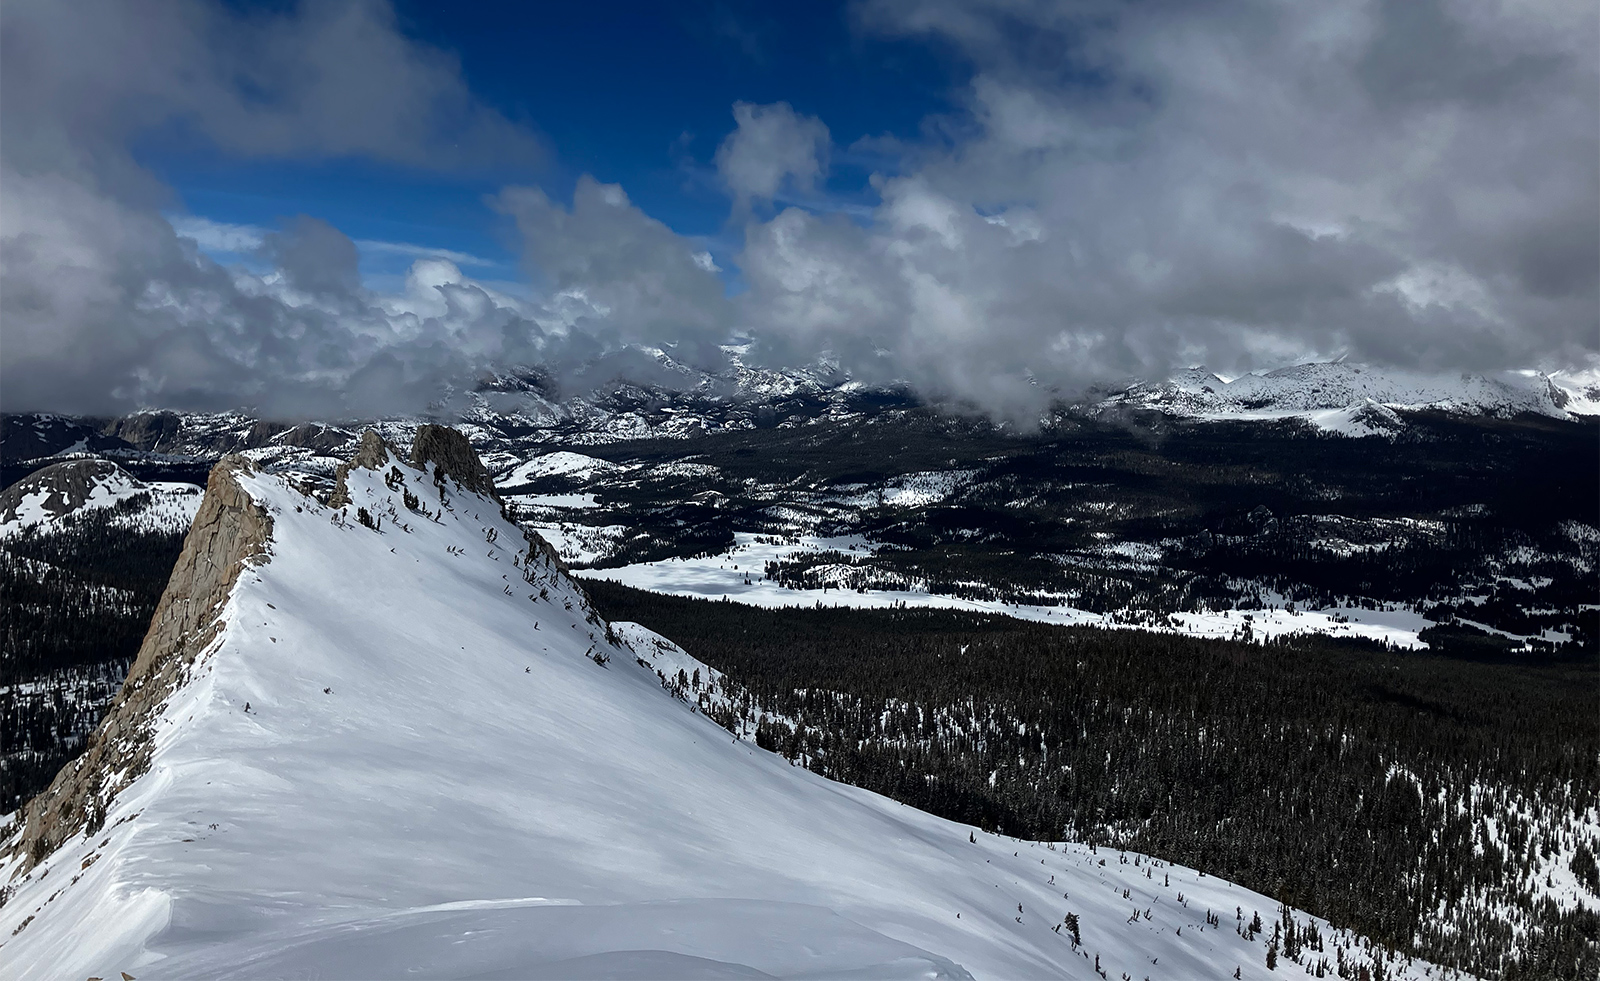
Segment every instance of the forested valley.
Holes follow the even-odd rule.
[[[1254,645],[1128,630],[1071,629],[953,611],[768,609],[649,593],[595,580],[585,585],[605,618],[641,622],[727,675],[719,693],[697,682],[682,694],[729,727],[754,723],[758,743],[826,776],[870,789],[949,818],[1020,837],[1080,839],[1148,853],[1242,883],[1419,957],[1493,978],[1592,978],[1600,968],[1600,918],[1561,895],[1561,883],[1578,881],[1599,892],[1600,720],[1596,714],[1596,664],[1520,656],[1453,658],[1313,637]]]
[[[184,533],[140,521],[146,502],[137,495],[108,508],[86,510],[70,515],[46,533],[30,527],[0,539],[0,718],[0,813],[13,811],[49,783],[61,766],[77,755],[127,674],[183,543]]]

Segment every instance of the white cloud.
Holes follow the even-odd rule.
[[[556,284],[588,306],[573,321],[596,337],[652,343],[731,328],[754,340],[748,356],[785,364],[829,355],[865,381],[908,380],[926,392],[1025,419],[1058,394],[1201,362],[1228,374],[1340,353],[1395,366],[1464,371],[1589,360],[1597,348],[1597,88],[1592,35],[1545,30],[1537,10],[1420,0],[1354,0],[1313,8],[1254,1],[1228,6],[905,2],[867,3],[862,15],[873,29],[938,39],[967,54],[976,70],[960,111],[928,125],[926,141],[871,144],[894,159],[893,175],[874,177],[878,206],[850,216],[807,205],[751,221],[754,206],[806,200],[826,172],[827,126],[784,105],[735,105],[736,128],[717,151],[717,166],[746,234],[736,273],[748,288],[728,301],[682,266],[695,247],[656,225],[649,253],[623,265],[596,257],[639,254],[632,233],[579,200],[561,221],[525,227],[533,269],[557,270]],[[649,225],[617,188],[579,190],[629,214],[630,227]],[[1593,13],[1560,4],[1573,23],[1593,26]]]
[[[676,344],[679,361],[715,366],[725,358],[719,348],[731,328],[730,309],[724,296],[724,288],[704,250],[636,207],[618,185],[602,184],[586,174],[577,184],[570,209],[562,207],[536,188],[511,188],[499,195],[498,207],[517,221],[529,270],[550,297],[561,302],[562,314],[604,350],[635,344],[651,345]]]
[[[747,209],[753,201],[772,201],[786,186],[802,193],[814,190],[817,180],[826,175],[830,142],[828,129],[818,118],[799,114],[788,104],[783,102],[763,106],[739,101],[732,108],[737,127],[718,148],[716,160],[719,175],[741,209]]]
[[[932,140],[884,146],[899,154],[899,176],[877,180],[882,202],[867,222],[842,222],[790,210],[751,227],[738,265],[751,290],[738,298],[740,323],[776,361],[831,351],[858,374],[898,373],[927,391],[1022,415],[1053,393],[1201,361],[1226,372],[1339,351],[1374,362],[1433,369],[1476,370],[1587,360],[1599,346],[1600,112],[1593,5],[1554,3],[1550,9],[1428,0],[1360,0],[1310,7],[1261,2],[1226,5],[878,0],[859,8],[869,29],[949,43],[976,68],[963,110],[929,125]]]
[[[471,266],[492,266],[499,265],[495,261],[458,251],[409,243],[366,239],[357,239],[354,244],[362,251],[419,258],[435,258],[447,260],[458,265]]]
[[[169,0],[134,7],[10,4],[0,7],[9,46],[0,73],[0,310],[6,333],[0,384],[8,408],[111,411],[149,400],[196,407],[249,403],[302,414],[418,405],[490,365],[537,362],[648,379],[656,364],[618,351],[669,346],[677,359],[714,368],[730,334],[753,338],[750,357],[809,362],[825,352],[864,380],[906,379],[927,392],[1025,418],[1055,393],[1199,362],[1232,375],[1289,357],[1336,353],[1404,367],[1467,370],[1590,361],[1600,346],[1600,74],[1593,3],[1496,4],[1449,0],[1339,0],[1326,4],[982,0],[870,0],[856,9],[867,29],[940,43],[966,59],[974,75],[956,112],[928,122],[923,140],[856,142],[885,158],[868,211],[782,205],[821,198],[832,143],[826,124],[787,105],[739,103],[715,162],[746,241],[729,272],[747,288],[730,300],[704,242],[678,235],[634,205],[620,186],[580,179],[570,207],[535,189],[507,188],[496,205],[517,222],[533,287],[522,297],[463,275],[483,259],[407,243],[353,242],[325,224],[301,220],[278,232],[158,214],[165,191],[128,153],[132,136],[157,126],[188,125],[230,154],[278,156],[368,155],[405,164],[444,166],[535,152],[533,139],[472,99],[450,59],[403,37],[387,4],[357,0],[253,17]],[[392,295],[374,296],[355,276],[360,249],[419,259]],[[221,267],[200,251],[255,255],[271,272]]]
[[[217,222],[202,216],[188,215],[169,216],[168,221],[179,236],[195,241],[200,248],[209,252],[236,254],[247,254],[260,249],[265,240],[266,230],[255,226]]]
[[[302,218],[277,231],[158,213],[170,193],[129,152],[133,138],[153,128],[177,125],[227,153],[247,157],[365,156],[420,167],[454,167],[489,160],[529,160],[539,149],[533,138],[472,98],[451,58],[401,35],[391,7],[379,0],[351,0],[242,15],[225,5],[156,0],[138,5],[10,3],[0,8],[6,55],[0,62],[0,323],[5,331],[0,386],[5,408],[114,413],[149,403],[200,409],[246,405],[284,416],[344,415],[418,408],[491,362],[538,360],[544,335],[530,306],[502,300],[469,283],[436,283],[434,309],[403,310],[368,293],[358,281],[355,243],[324,223]],[[251,255],[272,268],[264,274],[217,264],[201,250]]]

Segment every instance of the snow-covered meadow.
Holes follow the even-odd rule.
[[[764,577],[765,563],[787,560],[808,553],[835,551],[868,555],[878,546],[859,536],[831,538],[805,535],[786,537],[736,533],[734,547],[718,555],[674,558],[619,567],[580,569],[575,574],[666,594],[732,601],[763,607],[840,607],[870,609],[938,608],[964,610],[1061,625],[1151,629],[1202,637],[1266,640],[1289,634],[1309,633],[1384,641],[1403,648],[1427,648],[1417,634],[1433,624],[1418,613],[1404,608],[1374,609],[1352,606],[1313,610],[1293,609],[1280,602],[1275,608],[1189,612],[1155,615],[1133,611],[1101,614],[1062,605],[1031,605],[968,598],[913,589],[887,590],[835,588],[792,589]]]

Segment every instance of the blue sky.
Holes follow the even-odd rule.
[[[952,52],[923,43],[869,36],[852,27],[847,6],[839,3],[402,3],[398,5],[399,27],[409,37],[458,57],[462,74],[476,97],[541,136],[545,153],[538,163],[436,172],[355,159],[317,160],[243,159],[164,134],[137,147],[137,158],[174,188],[182,211],[217,222],[270,228],[301,212],[324,219],[358,241],[416,244],[479,257],[495,264],[470,269],[482,280],[518,279],[516,236],[483,200],[508,184],[536,184],[558,199],[568,199],[580,173],[621,185],[641,209],[684,235],[698,238],[723,264],[740,243],[728,233],[729,200],[711,160],[719,143],[734,129],[733,102],[789,102],[798,112],[825,120],[838,147],[821,192],[796,203],[819,210],[875,204],[868,176],[895,167],[894,157],[851,146],[864,136],[917,140],[926,119],[947,112],[970,71]],[[398,251],[362,247],[362,270],[375,286],[389,285],[414,257]]]

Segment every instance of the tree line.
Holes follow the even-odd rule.
[[[1047,839],[1068,838],[1142,851],[1242,883],[1401,951],[1487,977],[1593,977],[1600,966],[1600,879],[1593,856],[1600,850],[1600,730],[1595,663],[1479,661],[1389,650],[1378,645],[1300,637],[1265,646],[1128,630],[1071,629],[952,611],[771,609],[658,595],[595,581],[585,585],[606,618],[642,622],[727,675],[729,725],[754,727],[758,743],[828,777],[865,787],[939,815],[1007,834]],[[1557,876],[1587,888],[1576,904],[1555,897]]]

